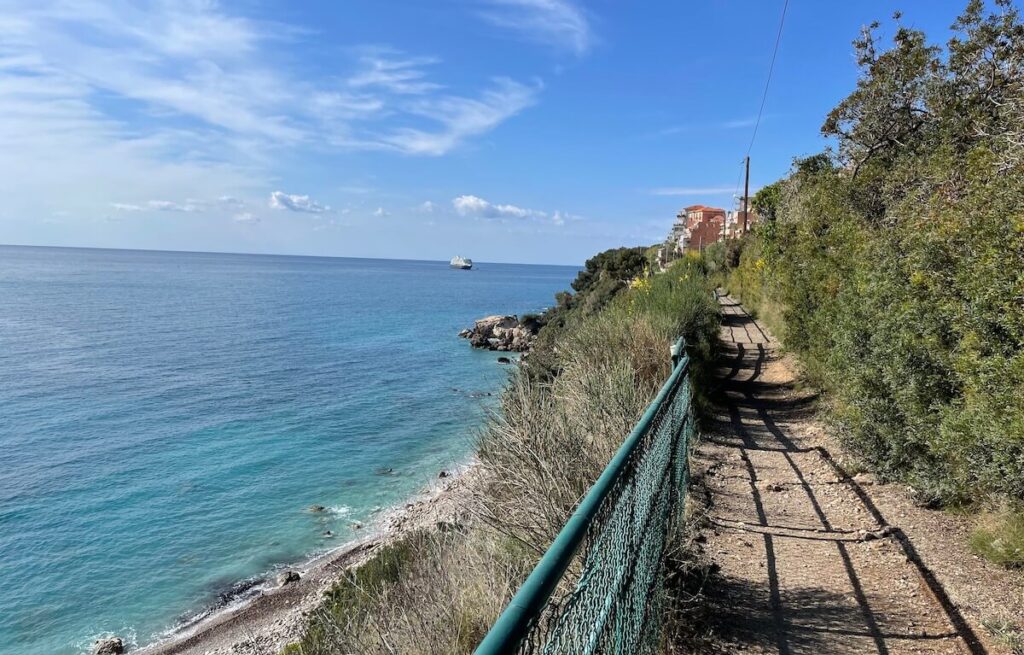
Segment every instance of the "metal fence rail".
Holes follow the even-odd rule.
[[[672,347],[673,371],[650,406],[480,645],[475,655],[523,653],[584,655],[600,653],[629,655],[654,652],[661,638],[664,554],[669,536],[682,513],[688,475],[687,456],[689,440],[695,429],[691,408],[689,365],[682,338]],[[570,568],[579,573],[574,582],[563,579]]]

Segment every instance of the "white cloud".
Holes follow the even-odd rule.
[[[441,89],[441,85],[426,80],[426,72],[422,70],[423,67],[439,63],[439,59],[428,57],[402,58],[404,59],[368,55],[360,58],[365,69],[348,79],[347,83],[351,87],[358,89],[369,87],[378,87],[399,94],[420,95]]]
[[[386,211],[383,207],[379,207],[373,212],[373,216],[378,217],[385,217],[390,216],[390,212]]]
[[[180,212],[191,213],[200,212],[203,208],[203,202],[189,199],[184,204],[166,200],[150,200],[142,204],[116,202],[111,204],[112,207],[120,211],[128,211],[132,212],[149,211]]]
[[[480,13],[488,21],[503,28],[511,30],[530,40],[543,43],[559,50],[568,50],[580,55],[586,53],[592,45],[594,40],[589,20],[584,11],[570,0],[483,0],[487,8]]]
[[[736,190],[734,186],[715,186],[713,187],[667,187],[657,188],[650,190],[651,195],[664,196],[686,196],[711,195],[732,194]]]
[[[392,49],[361,50],[354,74],[331,71],[315,76],[299,74],[290,59],[290,46],[299,32],[284,24],[246,19],[210,0],[145,3],[122,0],[41,1],[20,3],[0,23],[0,178],[24,177],[31,168],[41,190],[67,184],[77,170],[102,170],[110,184],[81,184],[79,204],[108,205],[126,187],[160,196],[183,192],[222,195],[226,190],[241,194],[261,187],[281,147],[320,150],[386,150],[415,155],[441,155],[489,131],[535,102],[540,86],[499,79],[482,88],[451,91],[432,77],[439,59],[406,55]],[[144,130],[134,126],[136,116],[144,117]]]
[[[577,221],[584,220],[582,216],[577,215],[566,212],[556,210],[551,216],[551,219],[554,224],[559,226],[563,225],[568,221]]]
[[[400,128],[379,136],[378,141],[407,154],[440,155],[447,153],[468,138],[488,132],[498,125],[536,102],[539,87],[526,85],[504,78],[496,78],[492,87],[476,98],[445,96],[421,100],[407,107],[410,112],[439,124],[439,129]]]
[[[417,211],[425,213],[432,213],[436,210],[436,206],[433,202],[428,200],[422,203],[417,207]]]
[[[733,130],[746,128],[754,126],[755,121],[755,117],[747,117],[711,123],[695,123],[669,126],[656,132],[645,135],[648,137],[654,137],[671,136],[679,134],[705,131],[715,129]]]
[[[270,208],[307,213],[322,213],[330,210],[329,206],[322,205],[314,201],[307,195],[301,195],[287,194],[281,191],[275,191],[270,194],[269,205]]]
[[[453,199],[452,203],[455,210],[461,216],[474,216],[488,218],[542,218],[547,216],[546,212],[522,208],[509,204],[494,204],[482,198],[472,195],[463,195]]]
[[[234,215],[233,219],[235,222],[252,224],[260,222],[260,218],[249,212],[242,212]]]

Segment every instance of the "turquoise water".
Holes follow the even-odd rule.
[[[376,512],[400,502],[469,455],[473,431],[507,375],[494,354],[471,350],[455,333],[483,314],[534,311],[549,305],[556,290],[565,289],[577,270],[569,267],[482,264],[467,273],[436,262],[7,247],[0,247],[0,576],[0,653],[76,654],[85,651],[96,634],[113,632],[144,645],[204,608],[224,602],[260,576],[353,538],[352,522],[371,522]],[[330,508],[322,515],[305,511],[313,503]]]

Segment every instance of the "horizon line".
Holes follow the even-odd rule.
[[[202,250],[184,250],[149,248],[108,247],[98,246],[71,246],[27,244],[0,243],[0,248],[26,248],[88,250],[96,250],[184,254],[200,254],[246,256],[287,257],[327,259],[360,259],[382,261],[428,262],[432,263],[448,261],[443,259],[436,260],[430,259],[370,257],[338,255],[324,255],[258,252]],[[506,261],[484,261],[480,260],[473,263],[527,266],[555,266],[581,268],[584,264],[527,263]]]

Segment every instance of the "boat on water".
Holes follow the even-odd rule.
[[[450,262],[450,267],[463,270],[468,270],[472,268],[473,264],[472,260],[468,258],[464,258],[460,256],[454,256]]]

